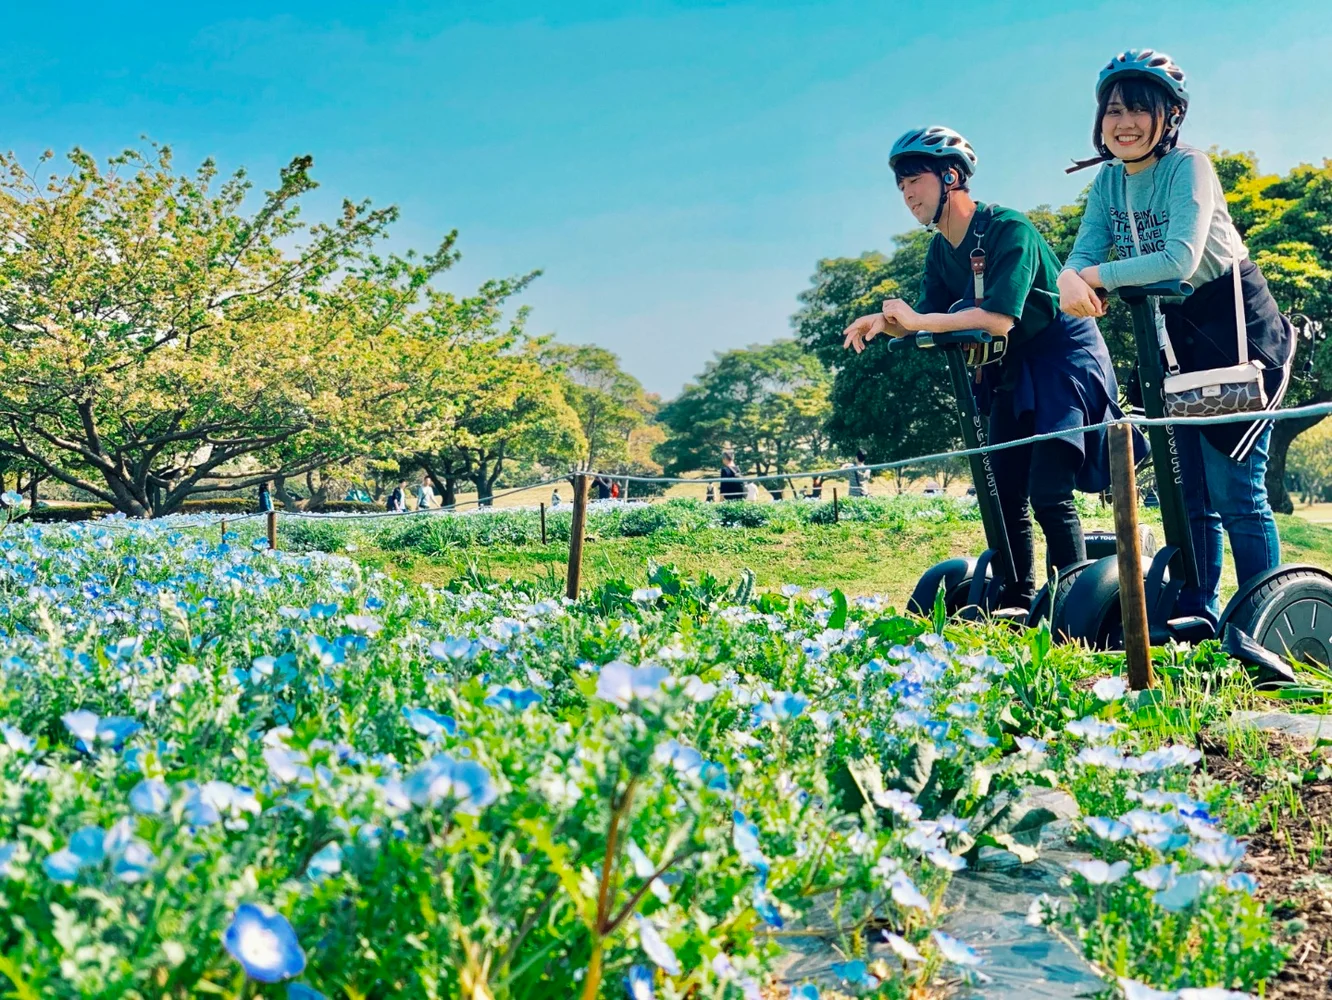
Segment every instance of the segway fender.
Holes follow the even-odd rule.
[[[915,587],[907,604],[907,612],[924,616],[931,614],[934,607],[935,597],[941,584],[944,584],[946,598],[973,576],[978,561],[974,558],[959,557],[946,560],[936,564],[925,571]],[[950,614],[954,613],[957,609],[951,606],[948,610]]]
[[[1325,577],[1332,585],[1332,574],[1323,568],[1307,564],[1283,564],[1258,574],[1242,582],[1236,592],[1227,603],[1220,617],[1217,630],[1218,634],[1224,634],[1225,626],[1231,623],[1238,609],[1246,605],[1252,595],[1277,577],[1285,576],[1294,571],[1301,571]]]

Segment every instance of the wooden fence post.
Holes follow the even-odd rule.
[[[225,544],[225,538],[227,531],[227,523],[225,518],[220,519],[220,544]]]
[[[569,599],[576,600],[580,589],[582,552],[583,548],[589,482],[587,475],[580,473],[575,476],[566,594]]]
[[[833,487],[832,494],[833,492],[833,504],[834,524],[839,523],[839,514],[838,491],[836,487]]]
[[[277,550],[277,514],[276,510],[269,510],[267,513],[267,530],[268,548],[271,550]]]
[[[541,543],[543,546],[547,544],[546,509],[545,502],[540,502],[540,531]]]
[[[1141,550],[1137,516],[1137,490],[1132,451],[1132,428],[1126,424],[1109,427],[1111,467],[1121,612],[1129,687],[1136,691],[1153,687],[1155,682],[1153,677]]]

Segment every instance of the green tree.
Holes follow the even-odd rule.
[[[1332,484],[1332,421],[1322,421],[1295,438],[1288,451],[1287,471],[1294,478],[1306,504],[1316,502],[1321,499]]]
[[[781,477],[827,460],[831,445],[824,426],[829,416],[828,394],[830,379],[820,363],[794,340],[784,339],[769,344],[728,351],[709,362],[697,381],[686,386],[680,396],[663,406],[658,418],[669,436],[652,452],[668,475],[719,466],[722,450],[733,448],[740,468],[758,476],[774,476],[770,492],[781,495]]]
[[[600,471],[620,471],[629,459],[630,437],[653,415],[655,408],[638,380],[621,368],[619,359],[612,351],[593,345],[571,345],[549,342],[542,347],[541,363],[564,376],[566,400],[577,415],[586,444],[586,452],[578,458],[584,468]]]
[[[0,158],[0,452],[134,515],[170,511],[195,491],[246,489],[277,475],[300,475],[395,429],[384,405],[386,356],[376,342],[412,302],[414,291],[455,260],[451,235],[425,259],[374,256],[373,247],[396,217],[396,211],[345,202],[339,218],[308,226],[299,219],[300,199],[315,187],[309,157],[298,158],[282,171],[277,187],[255,202],[243,171],[220,183],[211,160],[190,175],[175,173],[169,148],[127,151],[101,165],[81,149],[70,153],[68,171],[38,180],[10,153]]]
[[[475,295],[459,299],[448,293],[428,291],[424,307],[402,323],[399,377],[407,386],[402,395],[412,414],[413,430],[380,457],[404,472],[421,469],[430,476],[445,505],[455,503],[458,484],[471,482],[483,504],[489,501],[506,470],[543,466],[564,469],[577,460],[585,447],[578,417],[566,398],[568,384],[561,371],[542,362],[547,343],[529,338],[524,331],[526,309],[506,321],[505,305],[537,276],[533,273],[519,278],[487,282]]]

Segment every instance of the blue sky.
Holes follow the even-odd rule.
[[[818,258],[882,248],[911,224],[885,169],[887,147],[907,127],[941,121],[965,132],[981,156],[977,196],[1022,208],[1071,201],[1089,177],[1064,177],[1062,165],[1087,151],[1095,72],[1121,48],[1148,45],[1170,52],[1188,71],[1193,99],[1186,141],[1255,151],[1269,171],[1331,157],[1332,25],[1326,0],[1078,3],[725,2],[385,2],[255,3],[8,5],[0,51],[0,96],[6,145],[27,157],[80,144],[100,156],[147,136],[172,145],[182,168],[212,155],[226,171],[244,165],[263,187],[294,154],[312,153],[320,188],[311,215],[328,214],[344,196],[401,206],[395,245],[428,248],[457,226],[464,260],[442,283],[463,292],[487,277],[544,270],[527,295],[533,330],[613,348],[650,390],[672,395],[717,351],[789,335],[789,318]]]

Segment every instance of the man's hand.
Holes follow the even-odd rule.
[[[1065,270],[1059,274],[1057,284],[1060,300],[1060,309],[1067,315],[1083,318],[1095,318],[1104,317],[1106,310],[1105,304],[1092,287],[1078,274],[1071,270]]]
[[[898,327],[904,331],[922,330],[921,315],[905,301],[899,298],[884,300],[882,308],[882,315],[890,325]]]
[[[852,349],[857,353],[862,352],[869,341],[878,335],[888,331],[888,323],[882,315],[871,315],[860,317],[844,330],[844,349]]]

